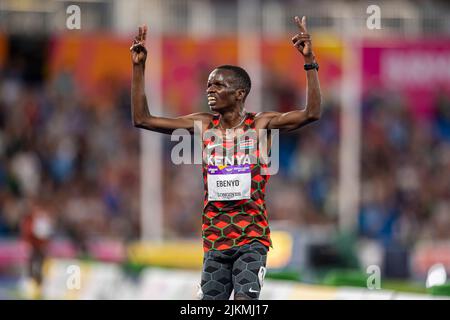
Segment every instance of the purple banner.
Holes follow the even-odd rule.
[[[242,165],[235,165],[223,167],[221,170],[218,166],[208,166],[208,174],[214,175],[225,174],[236,174],[249,173],[251,172],[251,168],[250,164],[246,164]]]

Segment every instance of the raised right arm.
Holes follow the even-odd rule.
[[[136,36],[130,49],[131,53],[133,67],[132,72],[131,99],[131,107],[132,121],[134,126],[140,128],[162,133],[170,134],[177,129],[186,129],[193,133],[195,121],[202,122],[202,131],[213,116],[209,113],[196,113],[174,118],[159,117],[154,116],[150,113],[145,92],[145,83],[144,78],[145,64],[147,53],[145,46],[147,28],[145,25],[139,28],[139,34]]]

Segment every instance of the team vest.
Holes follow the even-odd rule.
[[[203,153],[204,205],[202,220],[202,234],[204,251],[215,250],[223,250],[244,245],[256,240],[268,247],[272,245],[270,237],[270,230],[267,216],[265,200],[265,188],[270,176],[260,170],[268,166],[259,160],[259,148],[257,135],[250,134],[255,132],[255,113],[246,113],[243,123],[238,129],[229,131],[238,132],[234,135],[227,135],[219,130],[220,115],[215,115],[208,126],[208,130],[203,135]]]

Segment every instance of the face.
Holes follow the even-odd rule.
[[[232,71],[224,69],[215,69],[210,75],[208,79],[207,88],[206,92],[207,94],[209,108],[213,111],[218,111],[222,110],[226,108],[233,107],[239,103],[243,101],[244,89],[236,89],[234,78],[234,74]]]

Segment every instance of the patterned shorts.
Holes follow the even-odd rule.
[[[225,250],[212,250],[205,253],[203,263],[203,268],[200,289],[198,294],[200,299],[207,300],[228,300],[233,290],[235,299],[240,298],[254,300],[258,300],[262,286],[266,269],[267,247],[258,241],[255,241],[249,244]]]

